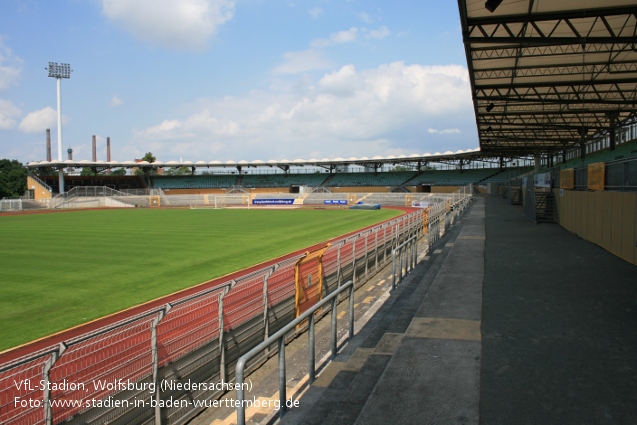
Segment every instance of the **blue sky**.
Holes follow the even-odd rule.
[[[91,135],[98,136],[98,160],[105,160],[106,136],[111,138],[112,160],[123,161],[139,158],[151,150],[160,161],[179,160],[281,160],[422,154],[478,148],[476,128],[456,2],[358,0],[5,0],[0,3],[0,158],[18,159],[22,162],[45,159],[45,128],[51,128],[54,159],[57,155],[56,83],[45,71],[49,61],[72,64],[71,79],[62,81],[63,151],[72,147],[75,160],[91,159]]]

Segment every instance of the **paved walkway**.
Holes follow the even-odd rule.
[[[289,424],[637,424],[637,268],[554,224],[533,225],[502,199],[478,197],[472,207],[436,246],[428,261],[421,262],[362,329],[353,340],[299,400],[301,406],[290,411],[281,423]]]

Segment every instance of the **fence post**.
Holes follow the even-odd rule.
[[[152,378],[156,388],[154,395],[156,403],[155,408],[154,406],[155,425],[161,425],[162,421],[161,419],[160,394],[160,386],[158,373],[159,367],[158,365],[159,361],[159,357],[157,339],[157,327],[159,323],[165,316],[172,307],[169,302],[166,306],[159,311],[157,316],[151,324],[151,333],[152,355]]]
[[[309,379],[309,386],[315,381],[315,336],[314,317],[314,313],[308,317],[308,341]]]
[[[337,353],[337,325],[336,306],[337,306],[336,302],[338,297],[334,297],[331,302],[331,323],[332,327],[331,332],[332,360],[336,357]]]
[[[387,262],[387,230],[389,226],[390,225],[385,225],[383,228],[383,264],[384,266]]]
[[[418,260],[418,241],[417,237],[414,241],[414,258],[413,256],[414,265],[413,267],[415,268],[417,264]]]
[[[339,243],[337,249],[337,287],[341,287],[341,277],[342,279],[341,272],[341,248],[344,243],[345,242]]]
[[[379,228],[376,228],[374,233],[375,235],[375,273],[378,273],[378,236]]]
[[[396,255],[396,248],[392,249],[392,290],[395,290],[396,286],[396,263],[395,259]]]
[[[368,233],[365,237],[365,281],[369,280],[368,279],[368,253],[369,255],[368,246],[368,241],[370,233]]]
[[[349,341],[351,342],[354,336],[354,287],[353,284],[350,288],[349,293]]]
[[[219,314],[219,340],[220,366],[220,381],[227,381],[226,367],[225,358],[225,349],[224,326],[224,309],[223,300],[228,292],[237,281],[233,280],[230,286],[225,288],[222,295],[219,298],[219,306],[218,310]]]
[[[353,269],[352,280],[355,287],[356,284],[356,241],[358,237],[354,237],[352,241],[352,250],[353,256],[352,261]]]
[[[54,365],[68,347],[63,342],[60,343],[57,351],[52,353],[48,360],[45,363],[43,370],[43,379],[44,383],[43,398],[44,416],[46,425],[52,425],[53,423],[52,407],[50,391],[50,371]]]
[[[287,397],[286,394],[286,385],[285,350],[285,335],[282,335],[278,342],[278,356],[279,374],[279,396],[280,402],[279,417],[282,419],[285,414],[286,408],[285,402]]]
[[[263,290],[264,312],[263,316],[264,334],[264,341],[268,339],[269,335],[269,310],[268,287],[268,279],[280,265],[278,263],[273,266],[270,269],[264,276]],[[268,350],[266,347],[266,355]]]

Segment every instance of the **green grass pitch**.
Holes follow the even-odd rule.
[[[396,210],[365,211],[343,210],[258,210],[118,209],[4,216],[0,216],[0,351],[121,310],[330,239],[398,215]]]

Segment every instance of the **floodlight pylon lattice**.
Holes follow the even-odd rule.
[[[70,64],[64,63],[59,64],[56,62],[49,62],[48,70],[49,74],[48,77],[61,78],[65,78],[69,80],[71,71]]]
[[[58,138],[58,161],[63,163],[62,144],[62,119],[61,96],[61,78],[70,79],[71,68],[69,63],[65,63],[49,62],[48,68],[48,77],[56,78],[57,82],[57,92]],[[64,179],[63,168],[59,167],[59,192],[64,194]]]

